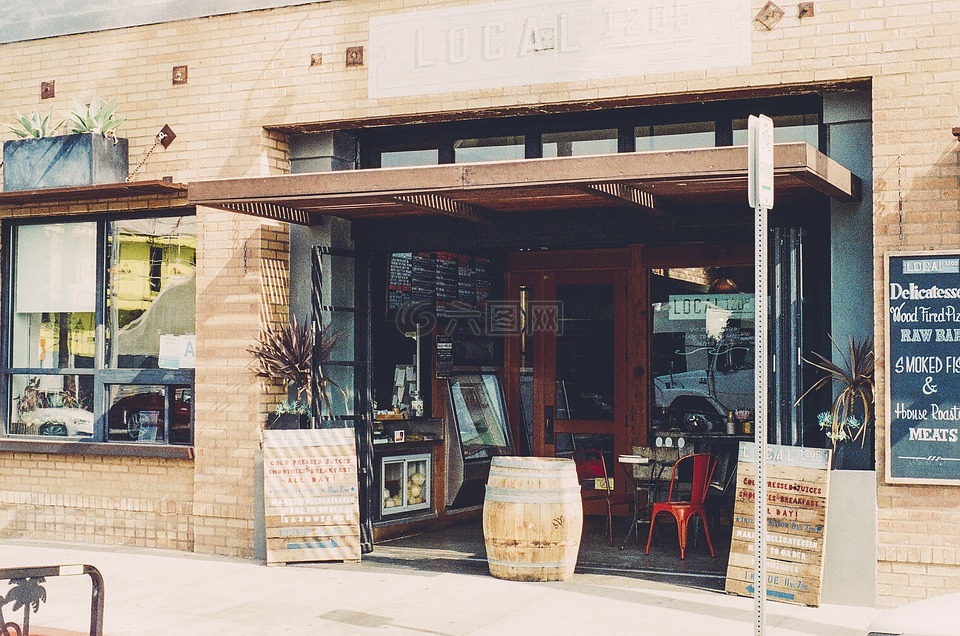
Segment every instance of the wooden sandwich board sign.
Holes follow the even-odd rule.
[[[357,561],[361,555],[359,504],[358,464],[353,429],[264,430],[264,492],[267,564],[313,561]]]
[[[767,483],[766,554],[767,599],[812,606],[820,604],[831,450],[823,449],[767,445],[766,479]],[[754,485],[756,445],[741,441],[737,468],[733,531],[726,580],[726,592],[751,597],[754,592]]]

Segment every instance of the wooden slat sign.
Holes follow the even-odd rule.
[[[766,542],[767,598],[797,604],[817,606],[820,601],[829,480],[830,450],[823,449],[767,445],[767,499]],[[754,591],[754,549],[755,444],[741,441],[736,475],[737,483],[733,530],[726,582],[726,592],[751,597]]]
[[[267,563],[279,563],[337,560],[359,560],[361,555],[360,540],[358,465],[353,429],[264,430],[264,489]]]

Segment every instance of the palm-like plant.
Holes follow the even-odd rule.
[[[837,363],[815,352],[815,360],[803,359],[809,364],[824,372],[797,401],[797,403],[811,393],[825,387],[832,387],[835,382],[840,385],[840,392],[834,397],[829,417],[826,423],[829,427],[828,435],[835,446],[837,441],[844,439],[860,439],[861,445],[865,443],[865,432],[873,417],[874,401],[874,380],[875,358],[872,338],[855,339],[851,336],[848,340],[848,352],[844,353],[831,336],[831,342],[839,355],[841,362]],[[861,426],[851,426],[854,422],[861,424],[856,420],[858,407],[862,410],[863,418]]]
[[[287,386],[296,389],[296,400],[293,404],[285,403],[278,406],[278,412],[308,414],[311,401],[310,389],[314,366],[314,333],[312,324],[308,321],[299,322],[294,315],[288,322],[268,326],[262,330],[257,345],[247,350],[254,355],[256,376],[285,382]],[[338,336],[329,325],[323,325],[320,331],[317,352],[319,358],[316,362],[320,392],[320,413],[325,408],[327,413],[333,412],[326,392],[329,384],[346,393],[323,373],[323,367],[338,340]]]

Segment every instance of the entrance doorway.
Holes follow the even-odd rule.
[[[536,456],[570,456],[575,449],[592,448],[602,451],[612,472],[618,454],[630,453],[627,431],[627,285],[631,254],[627,249],[553,252],[523,252],[509,255],[504,292],[509,305],[518,307],[519,329],[505,341],[504,362],[505,389],[514,433],[520,452]]]

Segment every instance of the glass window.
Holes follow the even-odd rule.
[[[108,223],[108,246],[111,264],[107,279],[107,326],[108,366],[115,368],[179,368],[184,361],[184,349],[192,348],[195,322],[196,278],[195,274],[196,252],[195,217],[159,218],[115,221]]]
[[[618,152],[618,129],[604,129],[606,130],[577,131],[554,133],[546,133],[542,135],[542,153],[543,158],[606,154],[614,154]]]
[[[471,139],[462,139],[454,141],[454,161],[458,163],[483,162],[525,159],[525,142],[523,136],[510,136],[508,137],[494,137]]]
[[[557,419],[600,420],[613,420],[614,386],[614,286],[607,284],[588,284],[584,285],[557,285],[556,297],[562,308],[562,317],[556,345]]]
[[[184,386],[144,385],[109,385],[107,389],[108,401],[108,440],[113,441],[160,443],[166,441],[183,444],[190,443],[190,425],[192,418],[192,388]],[[169,412],[172,417],[173,427],[166,427]]]
[[[439,162],[439,150],[435,148],[431,149],[387,151],[380,152],[380,166],[384,168],[391,167],[402,167],[426,165],[437,165]]]
[[[722,432],[728,412],[733,411],[738,420],[752,420],[754,405],[754,318],[753,267],[745,267],[669,269],[650,274],[653,324],[651,347],[651,362],[654,387],[654,430],[677,430],[695,432]]]
[[[94,357],[94,316],[96,301],[96,263],[97,223],[63,223],[57,224],[19,226],[14,233],[15,264],[13,270],[13,331],[12,366],[22,368],[57,369],[93,367]]]
[[[452,376],[449,381],[449,392],[453,412],[460,437],[462,451],[464,460],[488,458],[493,456],[510,454],[512,450],[498,375],[490,373]]]
[[[806,142],[815,148],[819,148],[819,116],[815,114],[774,116],[774,143]],[[748,145],[748,119],[735,119],[733,123],[733,145]]]
[[[711,122],[697,122],[643,126],[635,127],[636,151],[656,151],[712,147],[716,145],[715,123]]]
[[[12,252],[8,315],[11,326],[10,345],[5,358],[7,434],[28,436],[53,436],[100,442],[114,441],[188,444],[192,442],[192,395],[195,318],[195,220],[193,216],[64,223],[14,225],[10,233]]]
[[[11,385],[10,432],[14,434],[66,437],[90,440],[94,433],[93,392],[94,378],[90,375],[39,375],[17,374],[10,377]]]

